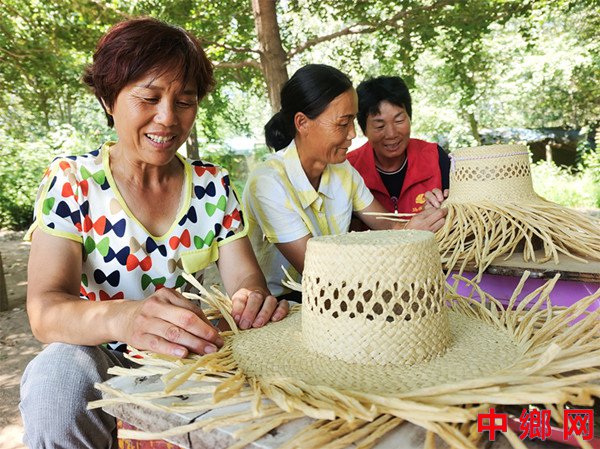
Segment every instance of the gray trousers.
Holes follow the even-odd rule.
[[[19,405],[24,425],[24,444],[33,449],[55,448],[76,449],[91,448],[100,449],[117,447],[115,418],[99,409],[86,410],[87,403],[101,398],[101,393],[94,388],[94,383],[104,381],[112,377],[106,373],[109,368],[115,366],[128,366],[132,365],[121,353],[101,347],[80,346],[60,343],[53,343],[48,346],[28,364],[21,381],[21,401]]]

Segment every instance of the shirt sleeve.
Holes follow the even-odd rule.
[[[370,205],[373,201],[374,197],[370,191],[367,187],[362,177],[354,167],[348,164],[349,169],[351,172],[351,178],[353,186],[352,190],[353,194],[352,197],[353,211],[360,211],[364,209]]]
[[[38,228],[47,233],[79,242],[83,241],[81,231],[82,218],[87,212],[88,202],[83,200],[82,190],[87,182],[78,178],[78,172],[72,159],[56,159],[50,166],[45,173],[39,188],[34,210],[34,221],[24,239],[30,240],[34,230]]]
[[[308,235],[310,231],[302,219],[293,199],[278,179],[275,173],[271,173],[265,168],[256,169],[250,176],[244,191],[243,201],[246,211],[257,224],[268,241],[272,243],[286,243],[294,241]]]

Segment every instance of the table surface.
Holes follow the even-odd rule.
[[[249,407],[241,404],[217,410],[211,410],[204,413],[169,413],[158,410],[150,410],[134,404],[120,404],[103,408],[110,414],[142,430],[155,432],[190,423],[201,417],[205,419]],[[242,425],[220,427],[208,432],[200,430],[169,438],[168,441],[187,449],[225,449],[236,441],[233,435]],[[380,449],[422,449],[425,439],[425,430],[410,423],[404,423],[383,437],[373,448]],[[275,449],[291,439],[295,434],[314,421],[309,418],[302,418],[283,425],[246,447],[252,449]],[[158,375],[144,378],[115,377],[105,383],[110,386],[126,393],[156,391],[164,387]],[[533,449],[567,449],[572,447],[567,445],[549,441],[542,442],[525,440],[526,447]],[[507,449],[512,448],[504,436],[498,431],[495,442],[484,442],[479,446],[488,449]],[[184,399],[178,397],[158,400],[163,404],[201,399],[203,395],[191,396]],[[440,439],[436,447],[445,447]],[[112,397],[105,393],[104,398]]]

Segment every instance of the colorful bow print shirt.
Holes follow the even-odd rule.
[[[227,171],[211,164],[190,160],[178,155],[185,168],[185,185],[177,217],[169,230],[163,236],[155,236],[149,233],[130,210],[119,192],[110,170],[109,157],[111,142],[88,154],[55,159],[45,174],[38,193],[33,224],[26,237],[30,237],[34,229],[38,228],[50,234],[80,242],[83,254],[81,288],[81,297],[90,300],[129,299],[144,299],[161,287],[179,288],[184,284],[183,272],[197,273],[219,258],[218,247],[244,235],[242,212],[230,182]]]

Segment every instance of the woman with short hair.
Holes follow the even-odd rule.
[[[402,78],[395,76],[382,76],[364,81],[357,86],[358,102],[358,122],[368,142],[348,155],[349,162],[361,175],[372,194],[389,212],[408,213],[417,213],[423,210],[428,201],[434,206],[439,207],[439,203],[444,199],[443,191],[449,188],[450,161],[448,156],[438,144],[411,138],[412,101],[409,90]]]
[[[216,261],[225,287],[233,302],[232,315],[241,328],[257,327],[284,317],[289,307],[285,301],[278,302],[269,292],[246,235],[241,211],[226,170],[203,161],[187,159],[176,153],[189,136],[201,100],[214,85],[213,69],[197,39],[185,30],[147,17],[118,23],[102,37],[84,79],[96,95],[119,139],[85,155],[62,157],[53,162],[43,178],[35,209],[35,220],[28,234],[32,241],[28,272],[27,310],[34,336],[48,345],[28,366],[22,378],[20,406],[25,428],[25,443],[30,447],[95,448],[116,447],[116,419],[99,409],[86,410],[87,402],[102,398],[94,383],[107,380],[109,367],[131,365],[120,351],[127,345],[176,357],[216,352],[223,342],[216,327],[209,323],[201,309],[176,290],[185,284],[184,272],[198,276],[207,265]]]

